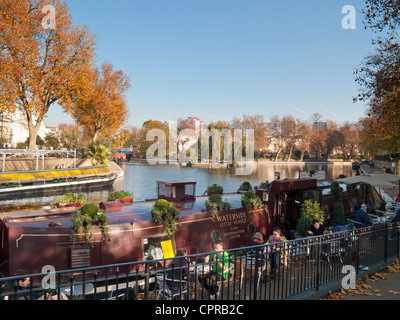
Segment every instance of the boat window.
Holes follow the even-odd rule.
[[[175,249],[175,241],[174,236],[162,235],[158,236],[152,237],[142,239],[143,250],[144,256],[144,261],[151,260],[157,260],[171,257],[171,254],[174,255]]]
[[[310,200],[314,201],[319,202],[319,191],[312,190],[308,190],[303,192],[303,201]]]
[[[247,227],[247,231],[250,236],[253,236],[254,235],[256,231],[256,227],[253,223],[249,223]]]
[[[211,237],[212,242],[220,241],[221,239],[221,235],[219,231],[218,230],[214,230],[213,232],[212,230]]]

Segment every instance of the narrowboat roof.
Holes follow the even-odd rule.
[[[60,226],[67,227],[71,227],[71,214],[74,209],[61,208],[58,213],[47,210],[32,210],[16,212],[0,213],[0,219],[8,226],[23,227],[44,228],[48,227],[51,223],[55,224],[59,223]],[[152,201],[134,202],[134,203],[122,206],[121,210],[117,211],[112,211],[106,212],[111,225],[142,222],[152,220],[151,213],[151,209],[156,200]],[[192,215],[204,214],[206,208],[205,203],[208,199],[208,196],[196,197],[196,201],[185,201],[174,204],[180,212],[181,217]],[[242,207],[241,200],[241,194],[233,193],[222,195],[223,200],[228,201],[234,210]]]
[[[169,180],[167,181],[156,181],[157,184],[174,185],[180,185],[185,184],[183,185],[192,184],[196,184],[196,182],[195,181],[191,181],[175,180]]]
[[[277,194],[278,193],[287,191],[291,190],[308,189],[312,189],[317,187],[317,184],[318,180],[316,179],[289,179],[287,180],[274,180],[271,184],[271,190],[272,192]]]
[[[93,166],[91,167],[86,167],[70,168],[60,169],[29,171],[21,171],[0,173],[0,182],[15,181],[20,181],[40,179],[45,179],[65,177],[75,176],[94,175],[100,175],[110,173],[109,167],[105,166]]]

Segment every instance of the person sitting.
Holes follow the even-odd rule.
[[[356,213],[355,218],[355,220],[357,223],[356,227],[359,228],[371,226],[372,224],[368,216],[367,212],[367,208],[366,204],[362,204],[360,208]]]
[[[263,237],[262,233],[258,232],[257,232],[253,235],[251,243],[250,241],[247,246],[250,247],[259,246],[263,244]],[[261,254],[263,250],[263,247],[259,247],[257,248],[253,248],[248,250],[248,253],[254,255],[257,253],[259,253]]]
[[[169,289],[175,293],[187,291],[188,287],[188,283],[189,283],[191,279],[191,275],[189,271],[189,266],[188,262],[186,258],[187,252],[185,248],[179,248],[176,253],[176,257],[173,261],[169,266],[169,270],[167,273],[167,278],[172,280],[166,280]],[[186,298],[190,298],[190,296],[187,292],[185,295]],[[184,279],[186,281],[180,281]]]
[[[219,288],[218,282],[224,279],[228,280],[228,272],[226,272],[229,268],[229,256],[227,252],[223,252],[223,242],[220,240],[213,243],[214,248],[211,254],[205,258],[205,263],[211,263],[212,269],[206,274],[204,276],[200,275],[198,277],[199,282],[203,285],[204,288],[208,290],[210,294],[210,298],[215,298],[213,297],[218,296]]]
[[[16,292],[15,299],[18,300],[58,300],[57,295],[51,296],[48,292],[43,295],[36,291],[30,290],[31,284],[31,279],[26,275],[30,274],[25,270],[19,270],[13,275],[16,277],[27,276],[16,281]],[[67,296],[64,293],[60,293],[60,300],[68,300]]]
[[[306,232],[310,235],[315,236],[319,236],[324,234],[325,228],[325,227],[321,225],[318,219],[314,219],[308,231]]]
[[[277,276],[281,265],[286,265],[287,263],[287,259],[285,247],[284,245],[275,245],[269,248],[272,249],[271,258],[271,271],[270,269],[271,276],[269,277],[273,278]],[[277,226],[273,228],[273,233],[268,239],[266,243],[269,244],[277,243],[286,242],[286,238],[282,235],[282,232],[280,227]]]
[[[256,232],[253,236],[251,242],[246,246],[251,247],[256,247],[254,248],[249,248],[247,252],[247,257],[249,258],[253,258],[257,259],[256,264],[256,266],[260,267],[264,264],[265,260],[265,252],[264,254],[265,248],[266,247],[261,245],[264,243],[262,233],[258,232]]]

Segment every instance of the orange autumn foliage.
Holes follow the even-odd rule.
[[[121,71],[114,71],[113,66],[108,63],[102,63],[100,70],[97,68],[90,68],[84,73],[80,75],[80,84],[76,87],[74,92],[71,96],[70,102],[65,104],[65,109],[80,125],[84,127],[94,142],[103,135],[114,135],[126,121],[129,115],[125,95],[130,86],[130,79]]]
[[[34,148],[37,134],[41,124],[49,109],[55,103],[62,103],[64,96],[69,93],[76,80],[76,75],[93,62],[95,44],[94,35],[90,34],[86,27],[73,24],[68,8],[63,2],[56,0],[1,0],[0,7],[0,111],[11,112],[17,108],[24,108],[28,122],[30,149]],[[44,28],[43,23],[48,13],[42,10],[49,5],[54,6],[56,23],[54,28]]]

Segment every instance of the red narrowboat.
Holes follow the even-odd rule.
[[[94,237],[92,245],[72,244],[70,237],[72,228],[71,215],[73,208],[61,208],[58,212],[41,210],[20,212],[0,213],[1,250],[0,255],[0,272],[4,275],[12,275],[19,269],[25,269],[32,273],[40,273],[43,266],[52,265],[57,270],[61,270],[166,258],[178,248],[185,248],[189,255],[212,251],[212,241],[221,239],[226,249],[239,248],[248,244],[255,232],[261,232],[266,239],[271,233],[274,226],[279,225],[287,232],[295,229],[300,213],[301,204],[308,199],[319,201],[328,215],[332,215],[335,199],[328,190],[328,186],[321,186],[316,179],[272,181],[269,189],[260,189],[256,192],[262,201],[265,209],[247,210],[242,204],[242,194],[235,193],[222,195],[223,200],[230,202],[232,209],[221,211],[215,217],[206,211],[205,203],[209,197],[195,197],[196,182],[157,182],[158,198],[171,201],[180,212],[179,229],[173,234],[164,233],[162,224],[153,222],[151,210],[156,200],[123,204],[117,202],[114,211],[110,203],[103,204],[109,223],[109,233],[107,239],[103,240],[100,229],[94,225]],[[356,206],[360,203],[360,199],[346,194],[343,198],[347,215],[352,212],[351,205]]]

